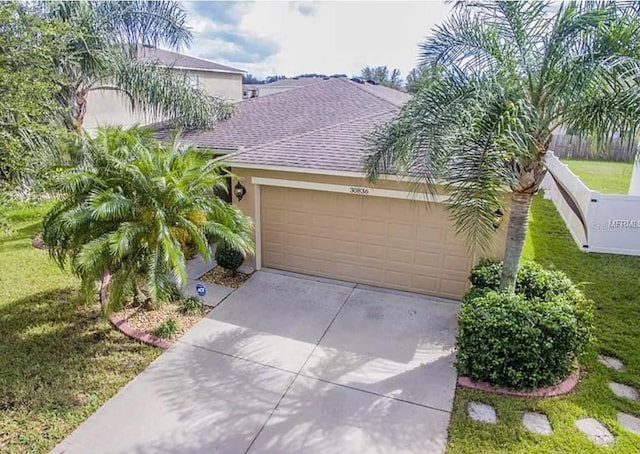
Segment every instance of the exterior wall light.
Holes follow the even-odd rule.
[[[238,183],[234,186],[234,193],[238,201],[241,201],[246,194],[247,190],[240,182],[236,182]]]
[[[495,219],[493,225],[493,227],[497,230],[500,226],[504,216],[504,214],[500,208],[499,208],[494,211]]]

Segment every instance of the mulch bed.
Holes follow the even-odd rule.
[[[176,304],[172,303],[164,303],[157,309],[151,310],[147,310],[141,307],[137,307],[129,306],[115,314],[130,326],[144,333],[153,334],[154,330],[162,323],[170,319],[176,320],[178,327],[176,334],[165,340],[172,342],[179,338],[190,328],[207,315],[210,310],[205,306],[204,310],[201,315],[190,316],[180,313]]]
[[[251,274],[240,273],[240,272],[233,273],[224,269],[219,266],[217,266],[202,276],[198,279],[208,284],[209,283],[216,284],[228,287],[238,288],[248,280]]]

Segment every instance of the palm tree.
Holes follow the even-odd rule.
[[[89,302],[95,295],[95,283],[102,280],[101,300],[106,311],[119,307],[126,295],[133,295],[134,299],[150,299],[154,305],[172,297],[177,289],[186,283],[185,243],[190,242],[205,259],[209,259],[211,243],[222,242],[244,252],[252,252],[251,223],[239,210],[215,195],[215,191],[226,191],[228,178],[223,161],[209,159],[195,149],[179,149],[177,135],[170,144],[155,142],[148,130],[138,129],[103,128],[93,140],[85,134],[79,137],[84,161],[79,167],[65,170],[56,189],[61,198],[44,219],[43,240],[50,249],[50,254],[63,269],[67,264],[82,281],[84,293]]]
[[[513,290],[527,229],[531,201],[545,175],[545,157],[554,131],[562,126],[571,127],[600,139],[615,131],[633,130],[640,118],[640,31],[637,5],[608,2],[563,3],[553,10],[547,2],[492,1],[456,3],[452,16],[421,45],[422,68],[431,80],[421,86],[396,119],[372,135],[370,152],[363,166],[372,181],[384,173],[397,172],[413,175],[421,189],[432,193],[439,182],[451,193],[450,215],[458,232],[465,235],[470,246],[485,252],[495,231],[496,218],[508,203],[509,218],[501,288]],[[511,189],[506,201],[505,189]]]
[[[219,100],[208,96],[200,89],[190,86],[184,75],[139,59],[137,55],[141,45],[162,46],[175,50],[191,43],[191,34],[186,25],[186,13],[180,2],[168,1],[63,1],[43,4],[44,14],[69,24],[78,36],[69,44],[68,58],[60,63],[60,68],[70,82],[61,95],[62,102],[67,105],[69,114],[66,123],[69,129],[78,130],[82,125],[87,106],[87,96],[90,91],[100,89],[113,89],[125,94],[130,99],[132,108],[156,115],[164,115],[183,127],[206,127],[229,115],[231,107]]]

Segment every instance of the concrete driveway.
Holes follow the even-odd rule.
[[[271,271],[260,271],[186,334],[51,452],[56,453],[292,453],[444,453],[456,379],[453,352],[458,304],[416,295]]]

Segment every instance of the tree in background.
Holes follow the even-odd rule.
[[[226,191],[228,175],[225,170],[226,163],[209,159],[193,148],[179,149],[177,136],[168,145],[154,141],[148,130],[137,128],[126,130],[114,127],[101,129],[94,140],[82,134],[80,143],[85,160],[81,166],[63,172],[56,190],[61,199],[45,218],[43,236],[51,255],[63,269],[67,264],[81,280],[86,301],[94,301],[97,281],[102,281],[101,300],[105,312],[119,307],[128,295],[142,302],[148,299],[155,305],[172,298],[187,279],[186,272],[185,243],[192,244],[206,261],[210,258],[210,245],[220,242],[243,252],[252,252],[251,223],[240,210],[216,196],[214,191]]]
[[[360,77],[366,80],[372,80],[384,86],[396,89],[401,89],[403,85],[400,70],[396,68],[390,71],[387,66],[380,66],[374,67],[366,66],[361,70]]]
[[[544,159],[554,131],[566,125],[600,139],[615,131],[627,131],[637,128],[640,117],[640,27],[638,4],[605,2],[564,3],[552,8],[545,2],[457,2],[452,16],[421,44],[423,68],[428,71],[425,82],[403,108],[399,117],[373,135],[370,155],[366,158],[365,171],[373,181],[383,173],[396,172],[414,175],[427,193],[433,193],[437,183],[443,182],[451,196],[450,213],[459,233],[465,234],[471,246],[487,252],[495,231],[496,219],[505,208],[504,189],[509,187],[509,217],[505,255],[500,288],[513,291],[528,225],[530,204],[546,172]]]
[[[266,83],[270,83],[278,81],[287,79],[287,77],[283,75],[276,75],[272,76],[268,76],[265,80],[264,82]]]
[[[41,169],[43,155],[52,150],[63,131],[59,120],[64,113],[57,98],[67,81],[57,69],[57,63],[66,60],[65,50],[73,36],[70,29],[57,21],[38,17],[31,12],[28,6],[14,3],[0,3],[0,190],[10,187],[23,186],[32,182],[33,178]]]
[[[266,82],[263,80],[259,79],[251,74],[247,73],[243,75],[242,82],[244,84],[263,84]]]
[[[419,65],[412,69],[408,74],[406,78],[405,89],[410,93],[414,93],[418,90],[423,79],[424,74],[424,68]]]
[[[62,97],[62,101],[68,108],[66,123],[69,129],[77,130],[81,127],[86,110],[87,96],[90,91],[100,89],[114,89],[129,96],[132,108],[168,117],[181,127],[207,127],[230,114],[230,107],[220,100],[207,96],[201,89],[191,86],[183,75],[137,58],[140,45],[163,46],[174,50],[191,43],[191,34],[186,25],[186,12],[178,1],[140,1],[87,1],[43,3],[43,16],[56,19],[72,28],[77,36],[64,50],[74,58],[59,61],[59,68],[70,81]]]

